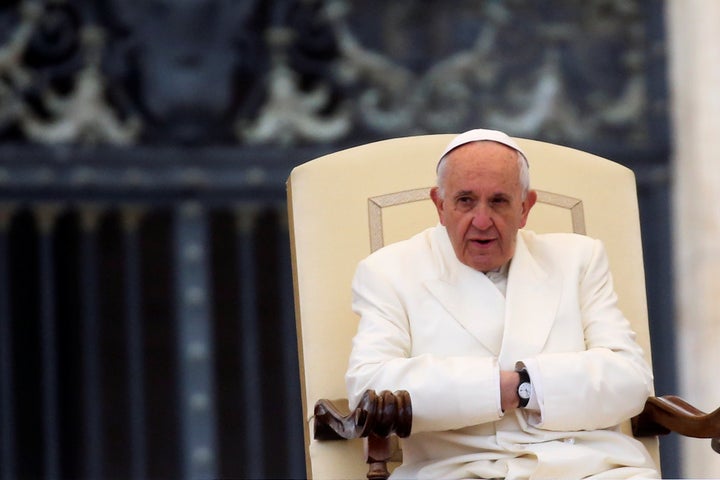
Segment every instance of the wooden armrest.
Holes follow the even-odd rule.
[[[398,391],[394,393],[383,391],[377,394],[372,390],[367,390],[354,410],[348,410],[346,399],[333,401],[322,399],[315,404],[314,415],[314,438],[318,440],[335,440],[367,437],[366,447],[366,460],[370,467],[367,479],[386,479],[389,475],[387,464],[392,455],[390,436],[394,434],[402,438],[410,436],[412,423],[412,407],[409,393],[405,391]],[[673,432],[686,436],[698,438],[710,438],[712,449],[720,454],[720,408],[711,413],[705,413],[677,396],[648,397],[643,411],[632,419],[632,430],[635,437],[662,435]]]
[[[720,407],[711,413],[706,413],[698,409],[679,397],[669,395],[658,397],[651,397],[647,400],[643,411],[637,416],[632,419],[632,427],[634,436],[644,436],[661,435],[674,432],[684,436],[699,438],[710,438],[712,449],[720,454]]]
[[[314,412],[315,438],[322,440],[346,439],[366,437],[372,434],[381,437],[386,437],[393,433],[402,438],[410,435],[412,420],[412,407],[409,393],[405,391],[392,392],[384,391],[377,394],[372,390],[366,390],[355,410],[347,411],[347,401],[333,401],[322,399],[316,403]],[[720,407],[711,413],[705,413],[677,396],[668,395],[659,397],[649,397],[642,412],[632,419],[632,428],[634,436],[646,436],[661,435],[675,432],[684,436],[716,439],[716,443],[720,442]],[[345,404],[344,411],[338,406],[341,402]]]
[[[412,407],[409,393],[403,390],[395,392],[383,391],[378,394],[372,390],[367,390],[363,395],[358,405],[354,410],[347,412],[342,412],[337,404],[341,402],[322,399],[315,404],[314,413],[314,438],[320,440],[348,439],[366,437],[372,434],[379,437],[387,437],[393,433],[402,438],[410,436],[412,421]]]
[[[387,462],[393,458],[394,449],[391,434],[403,438],[410,435],[412,422],[412,408],[409,393],[403,390],[394,393],[383,391],[377,394],[372,390],[367,390],[354,410],[348,412],[346,399],[333,401],[322,399],[315,404],[314,413],[314,438],[318,440],[329,440],[350,439],[364,437],[366,463],[370,466],[366,477],[370,480],[383,480],[389,477]]]

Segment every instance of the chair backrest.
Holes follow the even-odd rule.
[[[358,319],[351,310],[351,280],[358,262],[379,247],[406,238],[438,222],[437,214],[427,192],[435,182],[435,167],[439,154],[454,135],[428,135],[393,139],[359,146],[321,157],[296,167],[288,179],[288,197],[299,354],[300,358],[308,476],[314,478],[364,478],[368,467],[362,463],[362,442],[318,442],[312,439],[310,423],[314,402],[321,398],[338,399],[346,397],[344,375]],[[632,324],[650,362],[650,349],[641,240],[635,179],[631,169],[579,150],[532,140],[516,139],[530,160],[531,187],[539,192],[538,202],[531,213],[527,227],[538,232],[560,231],[581,233],[603,240],[608,253],[621,308]],[[658,461],[657,439],[642,439]]]

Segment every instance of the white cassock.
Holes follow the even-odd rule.
[[[652,389],[652,375],[628,322],[618,308],[605,250],[600,241],[574,234],[536,234],[527,230],[518,232],[516,251],[509,267],[505,297],[486,275],[458,262],[444,226],[436,226],[406,240],[378,250],[359,264],[353,283],[353,310],[361,317],[346,376],[350,404],[355,406],[365,389],[409,391],[412,401],[413,414],[412,435],[403,441],[403,464],[393,474],[393,478],[599,478],[660,477],[643,444],[620,431],[618,425],[640,412]],[[540,411],[514,410],[505,415],[499,408],[499,370],[513,370],[518,360],[526,364],[532,379],[539,387]]]

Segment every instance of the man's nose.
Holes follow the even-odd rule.
[[[480,230],[486,230],[493,225],[492,213],[488,207],[484,205],[477,205],[473,213],[472,225],[476,228]]]

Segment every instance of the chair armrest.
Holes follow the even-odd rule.
[[[410,435],[412,422],[412,407],[409,393],[403,390],[392,393],[388,391],[382,391],[378,394],[372,390],[366,390],[355,410],[348,411],[346,399],[333,401],[322,399],[316,402],[314,410],[314,439],[319,440],[339,440],[365,437],[365,459],[369,467],[366,477],[370,480],[386,480],[390,474],[387,468],[387,462],[392,460],[397,447],[392,440],[398,440],[393,434],[403,438]]]
[[[347,402],[343,400],[334,402],[326,399],[322,399],[316,402],[314,410],[314,438],[320,440],[350,439],[366,437],[372,434],[379,437],[387,437],[394,433],[399,437],[403,438],[410,435],[412,422],[412,407],[409,393],[403,390],[394,392],[383,391],[378,394],[372,390],[367,390],[363,395],[358,405],[354,410],[347,412],[340,411],[338,404]]]
[[[674,432],[684,436],[699,438],[710,438],[712,449],[720,454],[720,407],[711,413],[703,412],[677,396],[668,395],[659,397],[649,397],[642,412],[632,419],[632,428],[634,436],[644,436],[661,435]]]
[[[322,440],[348,439],[366,437],[372,434],[381,437],[386,437],[393,433],[402,438],[410,435],[412,423],[412,407],[409,392],[402,390],[394,393],[383,391],[377,394],[372,390],[366,390],[355,410],[347,411],[347,400],[333,401],[322,399],[316,403],[314,411],[314,438]],[[714,439],[713,448],[720,443],[720,407],[711,413],[705,413],[678,396],[668,395],[659,397],[649,397],[646,402],[643,411],[632,419],[632,430],[635,437],[662,435],[674,432],[684,436]],[[344,408],[338,405],[344,404]]]
[[[336,440],[362,438],[366,437],[366,462],[370,465],[367,479],[388,479],[387,463],[392,456],[391,436],[394,434],[402,438],[410,436],[412,423],[412,407],[409,393],[403,390],[395,392],[383,391],[377,394],[372,390],[366,390],[355,410],[349,410],[346,399],[331,401],[323,398],[314,405],[314,438],[318,440]],[[642,412],[631,419],[633,435],[637,437],[660,435],[675,432],[681,435],[698,438],[710,438],[712,449],[720,454],[720,407],[711,413],[704,413],[678,396],[663,396],[661,397],[649,397]]]

